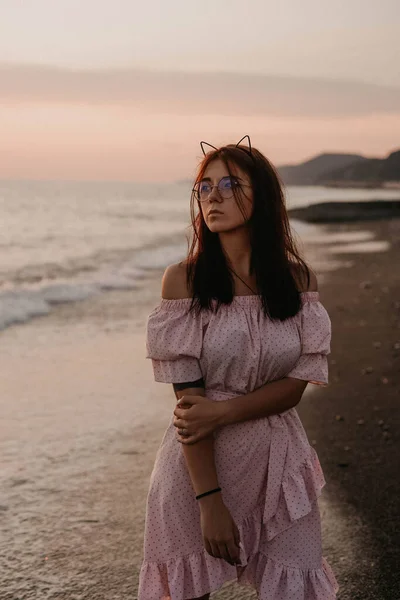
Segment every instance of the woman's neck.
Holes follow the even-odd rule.
[[[229,266],[235,271],[244,276],[250,276],[250,266],[251,250],[248,231],[242,228],[238,230],[219,233],[220,242],[224,252],[228,260]]]

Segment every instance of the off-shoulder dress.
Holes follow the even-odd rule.
[[[207,553],[204,547],[200,523],[200,513],[181,445],[177,439],[171,410],[171,419],[158,449],[147,496],[143,560],[140,572],[138,600],[184,600],[199,597],[219,589],[225,582],[232,581],[256,588],[259,600],[335,600],[338,587],[333,571],[322,554],[320,516],[317,500],[325,483],[323,472],[315,450],[310,444],[296,410],[292,408],[280,414],[224,426],[214,432],[214,450],[218,481],[224,501],[240,532],[240,565],[232,565]],[[331,321],[317,291],[301,292],[301,309],[295,316],[282,321],[265,317],[259,295],[235,296],[231,304],[222,304],[218,311],[189,312],[190,298],[161,300],[147,318],[146,357],[151,359],[156,381],[168,383],[188,382],[204,377],[206,396],[216,402],[246,394],[268,382],[288,377],[304,380],[317,385],[328,385],[327,355],[330,351]]]

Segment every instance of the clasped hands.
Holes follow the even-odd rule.
[[[221,419],[224,412],[224,401],[213,401],[204,396],[189,395],[187,396],[182,396],[176,405],[174,412],[174,425],[177,429],[177,438],[180,443],[190,445],[208,437],[221,425]]]

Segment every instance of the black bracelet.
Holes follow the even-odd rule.
[[[222,488],[218,487],[214,489],[209,491],[196,496],[196,500],[198,500],[200,498],[216,492],[221,491],[221,489]]]
[[[205,387],[204,379],[200,377],[200,379],[190,382],[173,383],[174,392],[183,390],[189,388]]]

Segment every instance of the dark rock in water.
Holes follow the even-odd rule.
[[[303,221],[315,223],[328,223],[388,219],[400,217],[400,200],[372,200],[374,201],[325,202],[298,208],[288,210],[289,217]]]

